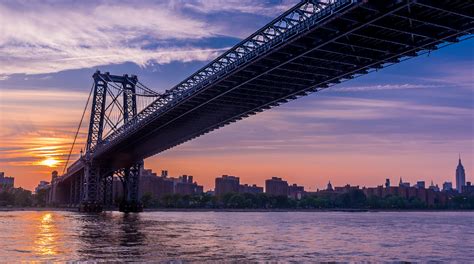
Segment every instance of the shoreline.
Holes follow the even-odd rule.
[[[147,208],[142,212],[217,212],[215,213],[224,212],[278,212],[337,212],[367,213],[386,212],[474,212],[474,209],[362,209],[344,208],[322,209],[241,209],[221,208],[223,209],[215,208]],[[65,208],[51,207],[18,207],[4,208],[0,207],[0,213],[5,212],[35,211],[61,211],[78,212],[78,208],[71,208],[63,207]],[[111,210],[104,210],[104,212],[118,212],[118,208]]]

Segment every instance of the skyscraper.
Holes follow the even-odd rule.
[[[466,183],[465,176],[465,171],[463,166],[461,162],[461,158],[459,156],[459,161],[458,165],[456,169],[456,189],[460,194],[462,191],[462,185],[463,187]]]

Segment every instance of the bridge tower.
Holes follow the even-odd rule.
[[[113,203],[113,181],[115,176],[121,180],[123,188],[123,199],[120,205],[120,211],[132,212],[141,211],[142,209],[139,199],[139,180],[141,168],[143,165],[143,161],[121,164],[118,169],[116,164],[108,164],[106,160],[101,159],[94,156],[95,150],[103,143],[104,137],[104,133],[113,131],[122,124],[125,124],[137,114],[136,86],[138,79],[135,75],[130,76],[126,75],[121,76],[111,75],[108,72],[104,73],[97,71],[93,76],[94,82],[92,104],[86,149],[86,153],[83,158],[85,163],[84,178],[82,183],[83,189],[81,196],[80,211],[97,212],[102,211],[104,207],[110,207]],[[121,118],[115,120],[109,116],[114,107],[120,112]],[[122,106],[118,99],[122,94]],[[114,89],[115,93],[110,90]]]

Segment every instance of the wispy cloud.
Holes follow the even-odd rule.
[[[432,76],[421,76],[417,78],[420,80],[426,82],[435,83],[446,86],[451,86],[462,87],[474,90],[474,69],[472,66],[472,59],[470,60],[468,59],[467,61],[463,61],[455,63],[447,63],[441,64],[430,68],[437,73]]]
[[[337,86],[333,88],[328,90],[328,91],[335,92],[347,92],[370,91],[393,90],[410,89],[414,89],[433,88],[440,87],[440,85],[430,84],[411,84],[408,83],[404,84],[380,84],[372,85],[360,86],[338,87]]]
[[[299,1],[295,0],[285,0],[281,1],[277,4],[270,4],[270,1],[237,0],[198,0],[194,1],[178,1],[186,7],[203,13],[228,12],[245,13],[263,15],[270,16],[274,16],[279,14],[285,11],[294,5]]]
[[[295,4],[297,0],[268,1],[232,0],[228,1],[214,0],[199,0],[193,1],[168,0],[155,2],[143,1],[123,1],[117,2],[101,1],[96,5],[90,5],[82,2],[66,3],[61,1],[53,2],[0,2],[0,80],[4,80],[9,75],[18,73],[39,74],[130,62],[143,66],[155,64],[164,64],[172,62],[208,61],[229,48],[225,46],[209,48],[198,42],[204,39],[225,36],[240,38],[257,28],[269,17],[276,16]],[[267,17],[262,21],[254,28],[248,26],[254,23],[241,16],[250,16]],[[235,23],[232,19],[223,21],[223,13],[230,13],[240,16],[239,22]]]
[[[208,24],[204,21],[198,20],[169,9],[165,3],[154,5],[143,4],[139,5],[113,4],[107,4],[90,7],[85,5],[74,8],[66,6],[29,3],[24,5],[19,4],[14,7],[0,3],[0,75],[4,80],[6,75],[18,73],[34,74],[55,72],[70,69],[86,68],[101,65],[117,64],[130,61],[142,66],[152,63],[168,63],[172,61],[186,62],[191,61],[206,61],[222,53],[224,49],[209,49],[188,45],[184,46],[174,45],[176,40],[198,39],[215,36],[220,31],[218,27]]]

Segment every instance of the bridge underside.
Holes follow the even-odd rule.
[[[435,50],[441,45],[458,41],[459,37],[473,33],[473,17],[474,9],[472,1],[380,1],[356,2],[342,12],[334,14],[320,23],[277,44],[268,52],[240,66],[227,75],[190,94],[152,119],[141,123],[125,137],[111,145],[97,149],[96,157],[115,167],[119,168],[151,156],[223,126],[286,102],[341,82],[383,67],[409,57],[414,57],[425,51]]]

